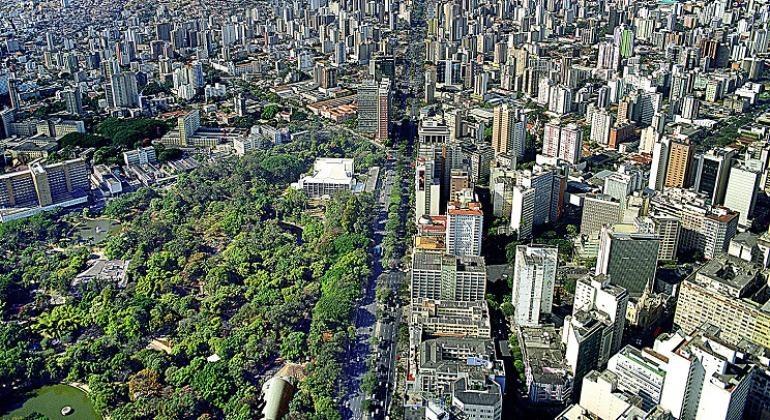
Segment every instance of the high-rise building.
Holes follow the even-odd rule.
[[[635,222],[637,228],[640,233],[654,234],[659,238],[660,242],[658,257],[658,261],[675,261],[677,254],[681,229],[681,221],[675,217],[659,214],[655,214],[650,216],[639,217]]]
[[[527,140],[526,129],[527,119],[525,114],[518,109],[509,104],[503,104],[493,109],[493,118],[492,145],[496,155],[507,153],[517,158],[523,158],[528,147]]]
[[[28,170],[13,172],[0,175],[0,222],[7,221],[30,216],[46,208],[68,206],[80,204],[87,202],[87,194],[90,190],[91,185],[88,164],[81,158],[48,165],[37,162],[30,163]]]
[[[131,72],[122,72],[111,75],[110,81],[111,79],[111,85],[114,107],[119,108],[134,108],[139,106],[139,98],[137,81],[135,73]]]
[[[669,216],[678,219],[681,223],[680,237],[678,250],[688,252],[701,252],[705,258],[710,259],[727,250],[730,240],[736,235],[738,223],[738,214],[726,208],[709,206],[707,199],[702,195],[689,190],[673,188],[659,193],[653,196],[650,201],[650,213]]]
[[[598,233],[604,225],[613,225],[621,222],[623,213],[621,203],[612,199],[612,197],[604,194],[586,195],[583,201],[583,212],[581,220],[580,233],[587,235],[594,235]]]
[[[755,393],[751,390],[755,374],[765,375],[746,365],[744,360],[745,354],[729,342],[725,342],[717,327],[708,324],[691,335],[685,335],[680,332],[660,335],[655,342],[654,351],[660,354],[667,359],[665,379],[661,395],[660,406],[675,418],[684,419],[714,419],[723,420],[744,418],[743,414],[749,395]]]
[[[624,347],[608,360],[607,369],[617,375],[617,388],[632,395],[638,395],[641,399],[641,408],[646,411],[653,409],[661,400],[664,384],[668,359],[649,348],[645,348],[640,350],[629,345]]]
[[[669,157],[670,145],[670,140],[664,137],[659,141],[654,144],[652,154],[652,162],[651,166],[648,186],[651,190],[658,191],[662,191],[665,185]]]
[[[533,326],[540,325],[544,315],[549,315],[552,311],[555,280],[558,262],[558,249],[554,247],[519,245],[516,249],[516,257],[514,265],[513,291],[512,302],[515,309],[514,318],[515,325],[526,326]]]
[[[9,93],[11,109],[15,111],[20,110],[21,106],[21,98],[18,87],[19,83],[17,79],[9,78],[7,83],[8,85],[8,93]]]
[[[357,96],[358,110],[358,127],[363,132],[373,134],[376,140],[384,141],[388,139],[390,126],[391,110],[391,92],[390,79],[384,79],[379,83],[374,80],[368,80],[363,82],[359,87]]]
[[[461,301],[477,301],[485,299],[486,287],[486,268],[483,257],[467,256],[462,257],[446,254],[442,250],[438,252],[419,248],[414,250],[412,257],[412,265],[411,294],[413,303],[424,298],[438,300]]]
[[[418,130],[418,140],[420,145],[431,144],[435,144],[442,145],[448,143],[450,136],[450,128],[434,119],[426,119],[421,121]]]
[[[73,115],[79,115],[83,114],[83,110],[82,99],[80,89],[76,87],[72,89],[66,89],[61,92],[61,96],[65,103],[65,106],[68,114]]]
[[[767,282],[763,276],[761,266],[732,256],[721,254],[704,265],[688,277],[680,286],[674,322],[687,333],[691,333],[707,322],[720,327],[722,339],[735,346],[744,339],[770,349],[770,301],[765,290]]]
[[[422,157],[418,158],[415,173],[415,217],[418,222],[423,215],[437,215],[440,211],[441,187],[440,178],[436,177],[435,160]]]
[[[669,146],[668,161],[665,182],[665,187],[688,187],[691,163],[694,150],[694,145],[690,141],[686,140],[675,140],[671,141]]]
[[[536,192],[534,188],[521,186],[512,186],[512,197],[510,223],[510,227],[511,231],[516,232],[518,240],[525,240],[531,238],[534,225],[535,201]]]
[[[610,138],[610,131],[614,124],[615,120],[614,116],[605,109],[600,109],[594,111],[591,117],[590,141],[603,145],[608,145]]]
[[[185,115],[177,119],[177,128],[179,132],[180,145],[185,146],[189,144],[190,137],[192,137],[201,126],[200,119],[200,110],[192,110]]]
[[[450,203],[447,211],[446,244],[446,250],[448,254],[459,256],[477,256],[481,255],[481,251],[483,227],[483,214],[480,203],[469,203],[464,206],[457,203]]]
[[[544,130],[543,153],[545,156],[557,158],[568,162],[572,164],[578,164],[582,155],[582,131],[573,123],[562,126],[557,122],[550,122],[545,124]]]
[[[621,57],[628,58],[632,56],[634,52],[635,37],[634,30],[628,26],[622,25],[623,26],[616,27],[614,31],[614,44],[617,51]]]
[[[707,153],[696,156],[694,190],[709,197],[714,205],[722,204],[724,200],[724,195],[727,187],[730,171],[733,161],[737,154],[737,150],[729,148],[716,148],[709,151]]]
[[[626,289],[631,296],[637,297],[641,295],[646,288],[652,286],[655,278],[660,241],[657,235],[635,233],[615,232],[611,229],[607,228],[602,230],[599,253],[597,259],[596,274],[608,275],[612,283]]]
[[[599,364],[606,363],[610,356],[618,351],[621,346],[629,297],[628,292],[624,288],[612,284],[610,276],[602,275],[593,276],[589,275],[579,279],[576,283],[575,295],[573,307],[573,315],[581,311],[589,313],[595,312],[599,314],[599,318],[606,320],[608,324],[607,334],[602,344],[599,359]]]
[[[762,174],[761,169],[761,162],[754,160],[749,160],[744,163],[739,163],[735,165],[730,169],[729,182],[727,186],[724,202],[724,206],[739,213],[738,225],[744,228],[751,228],[751,219],[753,215]]]

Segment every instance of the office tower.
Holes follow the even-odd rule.
[[[514,186],[512,192],[512,198],[510,224],[510,229],[517,234],[517,239],[522,240],[530,239],[532,235],[532,230],[534,226],[535,201],[536,193],[534,188],[519,186]]]
[[[655,191],[662,191],[665,185],[665,183],[668,166],[670,143],[669,139],[665,137],[653,145],[652,160],[648,188]]]
[[[720,254],[690,275],[680,286],[674,323],[687,333],[691,333],[706,322],[720,327],[722,337],[728,344],[737,345],[744,339],[770,349],[770,336],[767,329],[770,324],[770,310],[768,310],[768,297],[764,290],[767,281],[763,276],[760,266],[729,255]]]
[[[579,163],[582,153],[582,131],[573,123],[562,126],[557,122],[550,122],[545,124],[544,131],[544,138],[543,153],[545,156],[557,158],[568,162],[571,164],[575,164]]]
[[[21,99],[18,87],[19,83],[16,79],[9,78],[8,82],[8,92],[10,99],[11,110],[17,111],[20,110],[21,104]]]
[[[468,302],[484,300],[486,291],[486,269],[483,257],[471,256],[459,257],[430,250],[415,249],[412,256],[412,282],[411,294],[413,303],[424,298],[438,300],[461,301]]]
[[[736,235],[739,218],[739,214],[729,209],[720,207],[721,208],[712,208],[710,213],[703,218],[701,234],[704,242],[702,247],[704,258],[711,259],[728,250],[730,240]]]
[[[665,182],[665,187],[676,187],[680,188],[689,186],[689,176],[692,157],[694,150],[694,145],[690,141],[686,140],[674,140],[670,142]]]
[[[539,226],[548,223],[554,223],[560,218],[563,206],[564,192],[566,188],[566,179],[554,170],[545,168],[540,166],[536,166],[531,170],[524,170],[519,172],[516,178],[517,184],[527,188],[532,188],[535,192],[534,215],[534,226]]]
[[[658,261],[675,261],[679,245],[679,241],[681,229],[681,221],[675,217],[659,214],[649,216],[641,217],[636,220],[636,227],[640,233],[655,234],[660,240],[658,256]]]
[[[528,147],[527,141],[526,128],[527,120],[526,115],[516,108],[509,104],[504,104],[497,107],[493,110],[492,146],[496,155],[507,153],[519,159],[523,158]]]
[[[483,227],[483,214],[480,203],[470,203],[465,206],[450,204],[447,211],[446,241],[446,253],[458,256],[477,256],[481,255],[481,250]]]
[[[625,323],[626,313],[629,297],[628,292],[622,287],[611,284],[610,276],[600,275],[593,276],[589,275],[579,279],[576,283],[575,295],[573,307],[573,315],[580,311],[589,313],[595,312],[600,314],[599,318],[606,319],[609,325],[608,334],[603,341],[599,358],[599,365],[606,363],[610,356],[618,351],[621,345]]]
[[[384,79],[379,83],[374,80],[367,80],[359,86],[357,97],[358,107],[358,126],[361,131],[374,135],[375,139],[382,141],[388,140],[391,114],[391,104],[390,79]]]
[[[236,114],[240,117],[246,116],[247,112],[247,105],[246,100],[243,95],[240,93],[233,98],[233,103]]]
[[[613,284],[625,288],[632,297],[639,297],[645,289],[652,286],[655,278],[660,239],[655,235],[635,233],[615,232],[605,227],[601,234],[600,247],[597,259],[596,275],[603,274],[608,276]]]
[[[615,374],[617,378],[617,388],[630,394],[639,396],[641,400],[641,408],[646,411],[653,409],[661,401],[666,373],[668,358],[655,352],[651,349],[645,348],[640,350],[632,346],[627,345],[609,359],[607,369]]]
[[[139,104],[139,98],[137,82],[135,73],[131,72],[122,72],[111,75],[111,84],[114,107],[119,108],[136,108]]]
[[[759,188],[761,174],[761,162],[754,160],[748,160],[744,163],[737,163],[731,168],[724,201],[724,206],[739,213],[738,223],[742,228],[750,228]]]
[[[71,89],[67,89],[63,90],[61,96],[65,103],[66,109],[68,114],[73,115],[82,115],[83,113],[82,97],[81,96],[80,89],[76,87],[77,88]]]
[[[633,110],[633,120],[642,125],[648,126],[652,125],[654,116],[660,112],[663,98],[661,93],[655,92],[641,91],[636,94],[635,103]]]
[[[190,137],[192,137],[201,126],[200,119],[200,110],[194,110],[189,112],[185,116],[177,118],[177,128],[179,132],[180,144],[182,146],[187,146],[190,142]]]
[[[540,325],[544,315],[550,315],[552,311],[555,280],[558,262],[558,249],[554,247],[519,245],[516,249],[516,257],[514,265],[513,290],[512,303],[515,309],[514,316],[515,325],[526,326],[533,326]]]
[[[435,215],[439,214],[440,210],[441,184],[440,179],[435,176],[435,160],[420,157],[417,161],[415,176],[415,217],[418,222],[423,215]]]
[[[596,311],[590,312],[578,311],[571,316],[565,318],[561,339],[565,352],[564,357],[573,376],[573,395],[580,395],[584,377],[592,370],[598,367],[602,351],[602,346],[610,344],[604,337],[611,337],[615,326],[607,318],[599,319],[602,315]]]
[[[652,197],[650,201],[650,213],[674,217],[681,221],[681,230],[679,246],[679,251],[694,252],[701,252],[706,259],[710,259],[722,252],[726,251],[730,240],[736,235],[738,222],[738,214],[726,208],[710,206],[704,197],[692,191],[679,189],[668,189]]]
[[[418,140],[420,145],[435,144],[441,145],[445,144],[449,141],[451,132],[450,133],[450,128],[434,119],[425,119],[420,122],[418,130]]]
[[[732,148],[716,148],[696,157],[696,161],[694,187],[695,191],[704,194],[711,199],[712,204],[722,204],[724,201],[724,197],[733,160],[737,155],[737,151]]]
[[[587,235],[595,235],[601,230],[602,226],[607,225],[611,226],[621,222],[623,211],[620,202],[613,200],[610,196],[603,194],[597,195],[586,195],[583,201],[583,211],[581,220],[580,233]]]
[[[11,125],[15,120],[15,111],[11,108],[0,110],[0,139],[12,136],[14,134]]]
[[[631,175],[619,173],[614,173],[606,178],[605,181],[603,193],[611,197],[615,200],[621,203],[621,208],[626,208],[627,197],[632,194],[635,188],[634,180]]]

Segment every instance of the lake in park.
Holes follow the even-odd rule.
[[[25,399],[18,402],[22,405],[9,412],[4,412],[0,409],[0,417],[3,419],[11,419],[15,417],[22,417],[35,412],[42,414],[52,420],[59,420],[63,419],[72,420],[86,420],[101,419],[94,409],[85,392],[77,388],[68,385],[58,384],[43,387],[30,393]],[[61,409],[65,406],[70,406],[74,410],[69,416],[61,416]]]

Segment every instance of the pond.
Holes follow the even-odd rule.
[[[110,219],[102,218],[97,219],[90,219],[75,227],[74,236],[76,240],[94,244],[97,245],[104,241],[110,234],[120,228],[119,222]]]
[[[73,420],[86,420],[101,419],[94,409],[86,393],[79,389],[68,385],[59,384],[42,387],[30,393],[26,400],[20,399],[17,401],[21,406],[10,412],[5,412],[0,415],[3,419],[11,419],[15,417],[22,417],[35,412],[42,414],[52,420],[58,420],[62,419]],[[68,406],[72,407],[74,411],[69,416],[61,416],[61,410],[64,406]]]

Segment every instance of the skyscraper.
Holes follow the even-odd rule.
[[[415,249],[412,256],[412,285],[411,290],[412,300],[416,301],[424,298],[438,300],[461,301],[466,302],[484,300],[486,291],[486,268],[483,257],[471,256],[459,257],[431,250]]]
[[[15,111],[19,110],[21,106],[21,99],[18,88],[18,80],[11,78],[9,78],[8,83],[8,92],[10,97],[10,101],[11,109]]]
[[[483,214],[480,203],[473,203],[463,206],[458,203],[450,203],[447,211],[446,246],[447,253],[458,256],[477,256],[481,255],[482,236],[483,228]]]
[[[611,282],[626,289],[631,296],[640,296],[647,286],[651,287],[655,277],[660,240],[656,235],[635,233],[616,232],[606,227],[602,232],[596,270],[596,275],[603,274],[609,276]]]
[[[737,154],[735,149],[727,147],[728,148],[716,148],[709,151],[696,157],[694,188],[697,192],[704,194],[711,199],[712,204],[722,204],[724,201],[724,196],[728,182],[728,178],[733,161]]]
[[[512,192],[512,198],[510,224],[510,230],[517,233],[517,239],[522,240],[530,239],[532,235],[532,230],[534,226],[535,201],[536,193],[535,188],[520,186],[514,186]]]
[[[83,110],[82,99],[80,89],[76,87],[72,89],[66,89],[61,92],[62,99],[64,100],[66,108],[68,114],[75,115],[79,115],[83,114]]]
[[[138,87],[136,77],[133,72],[121,72],[112,75],[111,79],[112,94],[114,106],[117,108],[136,108],[139,104],[139,100]]]
[[[390,86],[390,79],[384,79],[379,83],[374,80],[369,80],[365,81],[359,86],[357,95],[358,111],[358,127],[362,132],[373,134],[377,140],[384,141],[388,139],[390,120],[390,105],[391,101]]]
[[[612,197],[604,194],[586,195],[583,201],[583,212],[581,220],[580,233],[587,235],[594,235],[599,232],[604,225],[613,225],[621,222],[623,213],[620,202],[612,199]]]
[[[578,163],[582,155],[582,131],[573,123],[568,124],[563,126],[557,122],[552,121],[545,124],[543,142],[543,153],[545,156],[557,158],[568,162],[572,164]]]
[[[724,206],[739,213],[738,225],[747,229],[751,224],[750,220],[753,216],[754,209],[757,199],[757,195],[759,188],[761,174],[761,162],[754,160],[749,160],[745,162],[736,164],[730,169],[729,183],[727,185]]]
[[[515,325],[526,326],[535,326],[541,323],[543,315],[547,315],[552,312],[554,287],[558,260],[558,249],[554,247],[519,245],[516,249],[516,257],[514,265],[513,291],[512,302],[515,309],[514,318]]]
[[[417,162],[415,173],[415,217],[418,222],[423,215],[435,215],[439,214],[440,208],[441,186],[440,178],[436,178],[435,160],[424,157],[420,157]]]
[[[509,104],[504,104],[497,107],[493,110],[492,146],[496,155],[507,153],[517,158],[523,158],[527,149],[526,123],[527,123],[526,115],[516,108]]]
[[[579,311],[587,312],[596,311],[609,321],[609,330],[610,334],[602,348],[599,358],[599,364],[606,363],[610,356],[620,350],[625,323],[625,319],[629,296],[625,288],[611,284],[610,276],[600,275],[589,275],[579,279],[576,283],[575,295],[573,307],[573,315]]]
[[[680,188],[689,186],[689,177],[692,157],[694,150],[694,146],[688,139],[683,140],[674,140],[670,142],[665,182],[665,187],[676,187]]]

